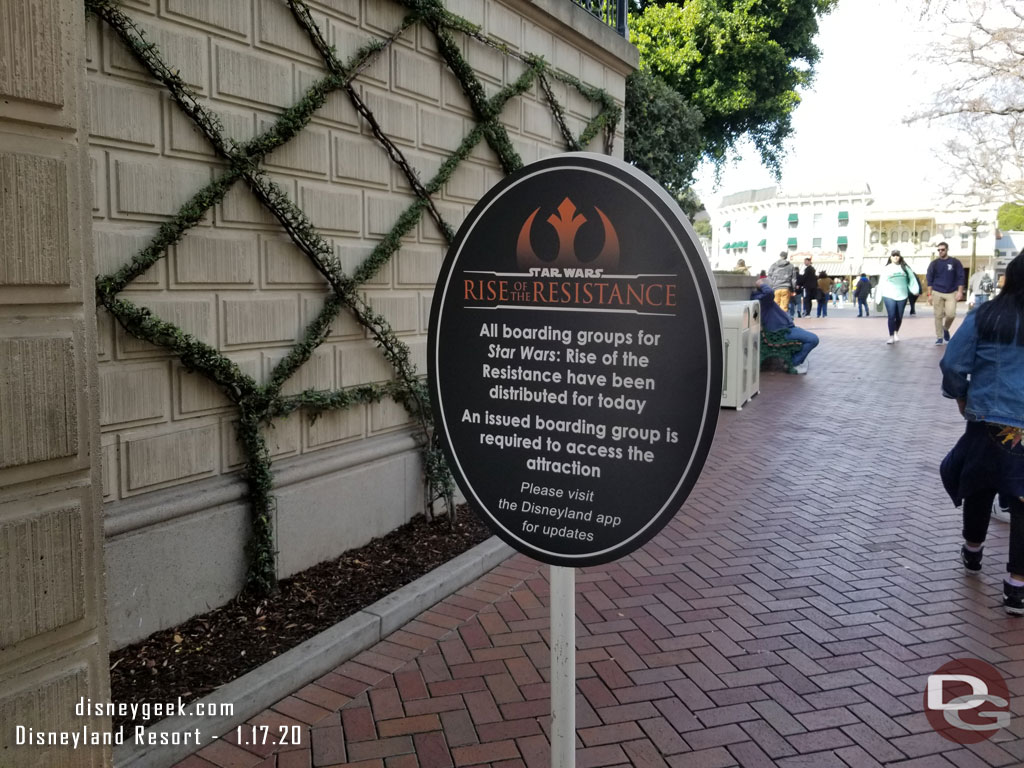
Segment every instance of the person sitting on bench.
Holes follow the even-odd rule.
[[[751,293],[751,298],[759,301],[761,306],[762,348],[762,358],[774,356],[789,357],[789,370],[798,374],[806,374],[808,369],[806,358],[819,342],[818,336],[794,325],[793,319],[774,302],[774,293],[769,286],[763,286]],[[769,354],[765,347],[782,342],[793,349],[792,354],[776,355]],[[797,344],[801,345],[796,349]]]

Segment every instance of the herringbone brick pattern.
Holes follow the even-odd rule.
[[[884,319],[859,320],[842,311],[825,320],[800,321],[823,338],[807,377],[765,374],[759,396],[739,412],[724,411],[708,466],[683,511],[645,548],[613,564],[577,572],[577,766],[609,766],[866,768],[879,765],[918,768],[1024,766],[1024,619],[1007,618],[999,604],[999,584],[1005,559],[1006,527],[993,522],[983,577],[968,577],[958,565],[959,516],[938,485],[937,464],[963,428],[953,404],[941,397],[930,310],[906,322],[899,345],[884,346]],[[278,703],[253,722],[303,725],[303,744],[276,750],[221,741],[180,763],[178,768],[322,768],[345,765],[379,768],[481,766],[538,768],[549,764],[548,568],[519,555],[426,612],[383,642]],[[976,657],[994,664],[1009,681],[1015,719],[1012,726],[977,746],[960,747],[934,734],[923,713],[924,679],[946,661],[956,657]]]

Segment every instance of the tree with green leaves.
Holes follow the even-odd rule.
[[[997,222],[1000,230],[1009,231],[1024,231],[1024,204],[1012,202],[1007,202],[1000,206],[997,212]]]
[[[625,110],[626,114],[624,150],[626,159],[655,178],[673,194],[679,195],[689,188],[702,153],[700,134],[703,118],[699,110],[690,104],[661,78],[649,72],[639,70],[628,77],[625,95]]]
[[[681,3],[631,0],[630,38],[640,51],[640,69],[627,80],[625,157],[677,194],[690,184],[702,158],[721,166],[739,139],[749,136],[766,166],[777,173],[785,151],[783,142],[792,133],[791,116],[800,102],[799,90],[810,85],[820,52],[814,43],[819,18],[834,7],[839,0],[685,0]]]

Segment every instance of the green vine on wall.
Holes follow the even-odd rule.
[[[439,498],[453,517],[453,483],[435,434],[426,385],[410,359],[409,350],[386,321],[358,291],[397,253],[403,239],[425,215],[430,216],[449,245],[454,238],[454,230],[443,218],[432,199],[479,143],[486,140],[506,174],[523,165],[499,117],[507,102],[538,84],[568,150],[580,150],[604,132],[605,151],[610,153],[621,111],[609,94],[551,68],[541,57],[515,52],[468,21],[447,11],[439,0],[396,0],[409,11],[401,24],[388,38],[370,41],[343,63],[326,41],[304,0],[283,0],[324,61],[327,74],[312,84],[298,102],[284,110],[268,130],[243,144],[226,135],[219,118],[163,59],[143,30],[111,0],[84,0],[86,11],[105,21],[149,74],[160,83],[208,141],[226,167],[211,183],[194,194],[169,221],[164,222],[151,242],[116,272],[97,278],[97,299],[127,333],[177,355],[185,368],[210,380],[238,410],[237,438],[242,451],[252,529],[248,545],[247,588],[266,595],[276,587],[276,558],[272,526],[275,503],[271,457],[264,433],[274,420],[301,410],[314,419],[321,414],[391,399],[401,404],[417,424],[428,508]],[[168,248],[181,240],[239,182],[245,183],[332,289],[320,311],[262,386],[219,351],[120,295],[136,278],[166,256]],[[406,178],[416,198],[351,275],[345,273],[329,242],[319,234],[304,212],[269,177],[260,165],[267,155],[299,134],[333,92],[344,92],[379,143]],[[419,24],[433,32],[440,53],[471,105],[477,123],[429,181],[422,181],[397,144],[386,135],[352,81],[410,29]],[[286,397],[281,390],[326,339],[332,324],[342,311],[348,311],[365,330],[395,372],[392,381],[331,391],[309,390]],[[522,74],[490,98],[461,51],[456,35],[460,33],[525,64]],[[573,88],[600,109],[578,138],[573,136],[551,84],[554,80]]]

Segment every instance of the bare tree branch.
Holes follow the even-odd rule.
[[[930,104],[910,116],[905,122],[929,122],[953,131],[953,138],[946,142],[941,160],[950,170],[950,192],[958,191],[978,202],[1024,201],[1024,6],[1017,0],[927,0],[920,18],[941,23],[939,39],[926,55],[927,60],[949,72],[947,82],[933,94]]]

